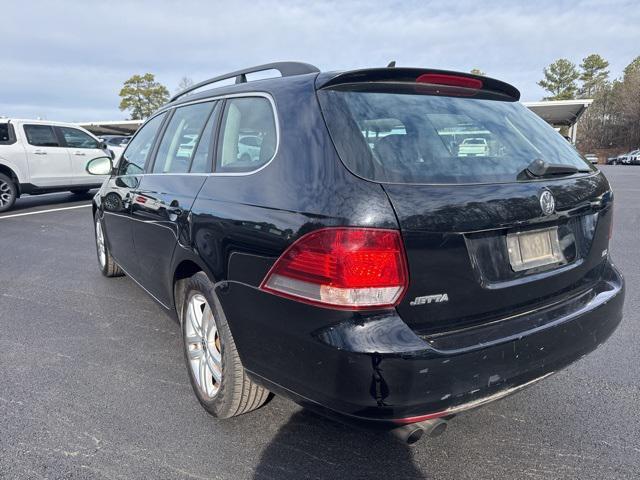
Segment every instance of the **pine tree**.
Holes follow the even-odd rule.
[[[566,59],[559,59],[544,69],[544,79],[539,81],[538,85],[542,87],[553,95],[544,98],[546,100],[559,100],[574,99],[578,90],[576,81],[580,75],[575,64]]]
[[[134,75],[125,82],[123,87],[119,93],[121,101],[119,106],[120,110],[130,110],[132,120],[141,120],[146,118],[150,115],[167,101],[169,97],[169,92],[167,88],[160,83],[155,81],[155,76],[149,72],[143,75]]]
[[[582,83],[580,90],[580,96],[584,98],[592,98],[596,92],[603,88],[608,82],[609,71],[606,70],[610,63],[598,54],[590,54],[582,60],[580,65],[581,73],[579,78]]]

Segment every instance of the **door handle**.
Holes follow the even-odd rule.
[[[81,156],[86,156],[86,153],[85,153],[81,151],[77,151],[73,153],[76,155]]]
[[[48,152],[38,149],[36,151],[35,149],[33,153],[37,155],[46,155],[47,153]]]

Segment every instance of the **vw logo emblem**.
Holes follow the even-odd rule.
[[[540,195],[539,199],[542,212],[545,215],[551,215],[555,210],[555,200],[551,192],[545,189]]]

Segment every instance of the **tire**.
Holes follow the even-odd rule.
[[[98,260],[98,265],[102,274],[107,277],[116,277],[124,275],[124,273],[114,260],[109,251],[104,235],[104,231],[102,221],[99,217],[98,212],[94,216],[94,228],[96,244],[96,249]]]
[[[256,384],[247,376],[236,349],[235,343],[212,283],[202,271],[187,279],[184,288],[184,296],[179,314],[182,331],[184,356],[191,385],[199,402],[208,413],[217,418],[229,418],[255,410],[265,404],[269,398],[270,392],[264,388]]]
[[[71,190],[71,193],[75,195],[86,195],[89,191],[89,189],[74,189],[76,190]]]
[[[611,165],[617,165],[617,160],[616,162],[615,160],[611,162]]]
[[[14,205],[18,197],[18,190],[16,185],[13,180],[4,174],[0,174],[0,212],[4,212],[10,210]]]

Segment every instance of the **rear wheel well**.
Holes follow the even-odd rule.
[[[0,173],[1,173],[9,177],[15,184],[18,191],[18,195],[20,195],[20,183],[18,178],[14,171],[5,165],[0,164]]]
[[[179,322],[182,317],[181,310],[185,293],[185,288],[186,280],[202,270],[197,264],[188,260],[186,260],[181,262],[175,270],[173,282],[174,304]]]

